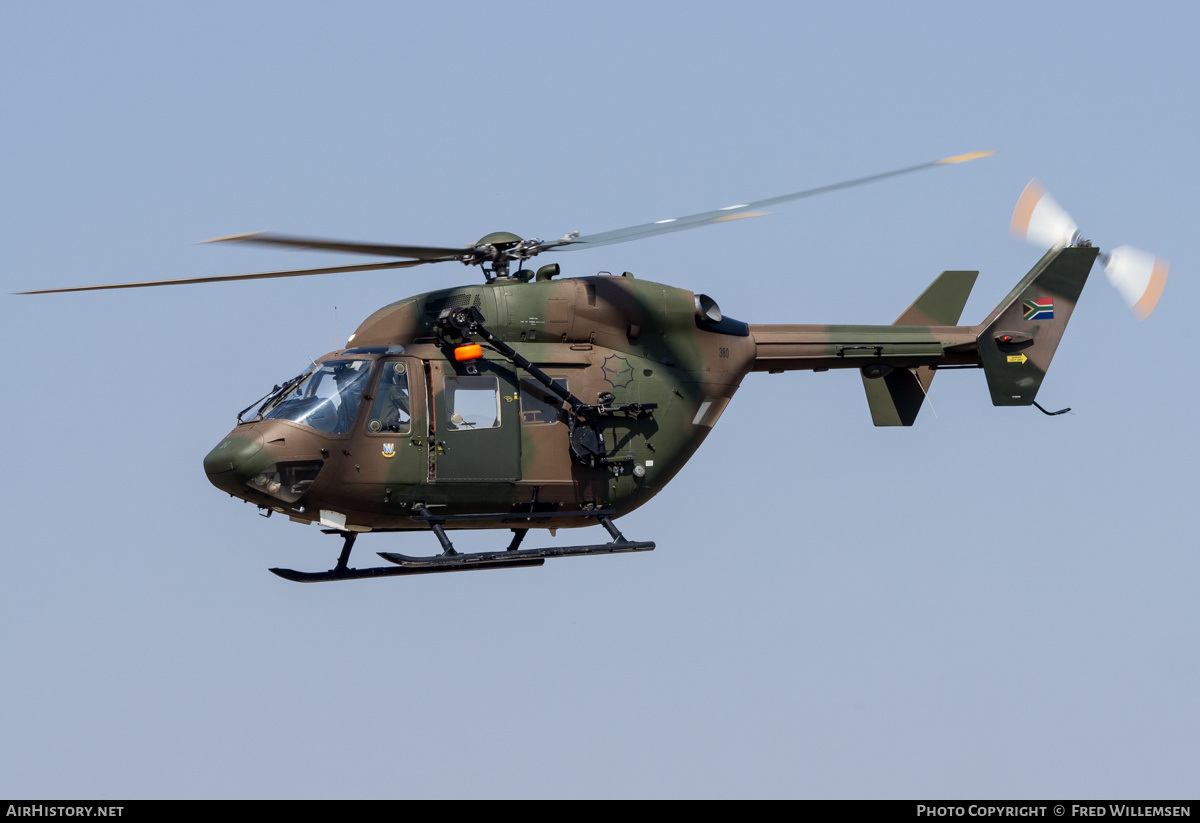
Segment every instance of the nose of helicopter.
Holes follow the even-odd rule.
[[[203,462],[205,471],[211,483],[218,488],[231,494],[237,494],[245,489],[246,481],[257,474],[271,462],[270,453],[264,449],[264,439],[261,433],[252,430],[243,432],[234,431],[206,455]]]

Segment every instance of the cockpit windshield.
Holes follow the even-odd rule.
[[[305,425],[330,434],[348,434],[352,428],[371,369],[371,360],[334,360],[318,364],[295,383],[267,402],[261,413],[261,419],[282,419]]]

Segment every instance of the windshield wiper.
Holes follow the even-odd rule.
[[[262,398],[255,401],[238,413],[237,420],[239,424],[243,423],[242,416],[257,405],[259,406],[254,419],[261,417],[262,412],[270,403],[288,392],[310,374],[311,370],[304,372],[281,385],[274,386],[270,392]]]

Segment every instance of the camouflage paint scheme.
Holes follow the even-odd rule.
[[[1031,405],[1098,251],[1084,246],[1050,250],[979,326],[956,325],[975,279],[975,272],[944,272],[892,326],[822,325],[747,325],[707,310],[709,298],[628,275],[557,279],[525,270],[489,283],[432,292],[387,305],[366,319],[351,338],[352,349],[329,353],[318,362],[364,358],[373,367],[352,429],[336,436],[288,420],[270,419],[240,423],[203,461],[211,483],[232,495],[306,523],[317,522],[351,531],[428,530],[428,523],[412,519],[414,506],[423,504],[436,514],[578,511],[586,507],[612,508],[618,517],[646,503],[671,480],[703,442],[747,373],[859,368],[875,425],[912,425],[937,367],[982,367],[995,405]],[[434,322],[443,308],[477,306],[492,332],[586,403],[609,391],[615,404],[656,404],[652,412],[605,414],[603,426],[610,462],[592,469],[571,455],[565,404],[554,421],[542,421],[526,406],[520,387],[530,376],[487,346],[473,368],[481,375],[496,377],[501,396],[498,427],[454,430],[446,416],[445,379],[468,374],[468,364],[454,361],[455,341],[440,337]],[[409,382],[411,426],[407,433],[372,432],[366,419],[386,364],[404,363]],[[322,468],[303,496],[289,503],[246,484],[273,463],[322,460]],[[448,522],[446,528],[509,528],[498,518]],[[537,520],[535,528],[566,528],[592,524],[582,517]]]

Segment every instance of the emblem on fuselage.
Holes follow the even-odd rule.
[[[606,382],[614,388],[626,388],[634,378],[633,367],[625,357],[616,354],[607,356],[602,364],[602,374]]]
[[[384,443],[382,447],[382,455],[386,458],[391,458],[395,456],[395,443]]]

